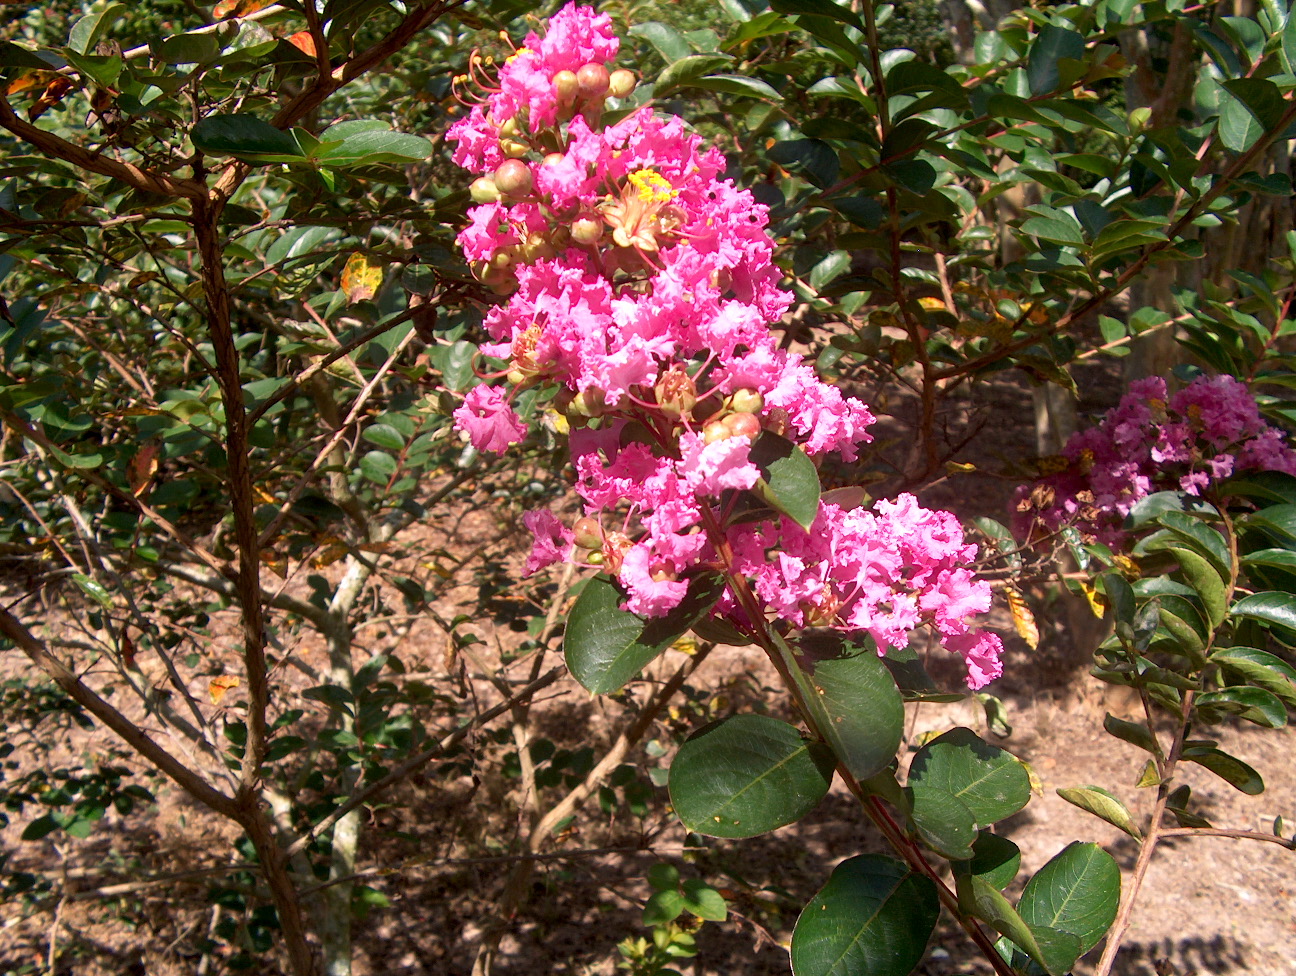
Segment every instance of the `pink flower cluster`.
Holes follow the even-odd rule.
[[[1123,520],[1138,501],[1156,491],[1177,490],[1199,497],[1214,483],[1243,470],[1274,470],[1296,475],[1296,456],[1284,432],[1265,423],[1246,385],[1231,376],[1200,376],[1171,397],[1164,378],[1154,377],[1136,381],[1114,410],[1097,426],[1073,435],[1065,449],[1066,470],[1018,490],[1016,501],[1018,535],[1035,538],[1073,524],[1088,538],[1116,547],[1124,543]]]
[[[554,404],[571,423],[571,458],[587,515],[569,530],[545,510],[525,517],[536,540],[527,571],[573,556],[615,575],[627,595],[626,609],[644,616],[663,616],[680,603],[699,569],[722,567],[747,578],[764,614],[800,625],[832,626],[874,634],[880,649],[907,644],[911,630],[929,624],[948,648],[966,655],[974,688],[998,674],[998,638],[970,633],[967,618],[988,608],[989,588],[960,566],[974,556],[953,516],[923,510],[909,495],[865,513],[823,504],[810,534],[788,520],[734,521],[740,501],[763,477],[750,454],[760,437],[785,437],[812,459],[833,451],[853,461],[874,419],[863,402],[844,395],[780,345],[770,328],[791,306],[773,261],[765,208],[723,176],[725,158],[686,129],[682,121],[641,106],[611,125],[601,124],[607,101],[633,92],[634,75],[608,66],[620,46],[607,16],[569,4],[501,66],[483,101],[450,130],[456,162],[475,173],[473,208],[459,242],[478,279],[507,300],[492,308],[484,324],[494,341],[481,351],[502,363],[508,389],[482,383],[470,392],[454,418],[479,450],[501,452],[526,434],[510,403],[517,390],[544,383],[559,388]],[[754,626],[731,589],[717,607],[740,626]]]

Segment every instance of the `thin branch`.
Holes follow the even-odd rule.
[[[18,646],[35,664],[52,677],[66,693],[102,722],[138,753],[153,764],[195,799],[219,814],[237,821],[241,820],[239,807],[234,799],[217,790],[159,745],[134,723],[85,684],[57,658],[7,609],[0,607],[0,634]]]
[[[1251,840],[1275,843],[1289,850],[1296,850],[1296,839],[1286,838],[1270,833],[1240,829],[1206,828],[1190,828],[1174,828],[1162,829],[1159,833],[1162,838],[1183,836],[1188,837],[1201,837],[1205,836]]]

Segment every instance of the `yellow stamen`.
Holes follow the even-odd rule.
[[[679,193],[665,178],[655,171],[644,168],[628,175],[628,181],[638,192],[639,199],[644,202],[667,203]]]

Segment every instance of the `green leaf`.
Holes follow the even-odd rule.
[[[1029,776],[1024,766],[1009,753],[985,742],[968,728],[956,728],[927,743],[914,758],[910,768],[909,784],[939,788],[951,794],[967,806],[980,826],[987,826],[1018,811],[1028,802],[1030,794]]]
[[[727,905],[722,895],[717,890],[698,879],[689,879],[683,882],[684,908],[699,918],[711,921],[724,921],[728,915]]]
[[[1281,58],[1285,71],[1290,74],[1296,73],[1296,16],[1289,12],[1281,34],[1280,49]]]
[[[434,150],[430,141],[420,136],[392,131],[384,124],[374,125],[374,119],[359,123],[340,123],[330,127],[321,136],[322,151],[310,154],[321,166],[342,167],[357,165],[404,164],[429,158]],[[341,141],[337,146],[329,144]]]
[[[247,162],[260,163],[295,161],[303,158],[297,142],[291,135],[254,116],[245,114],[211,115],[199,121],[191,130],[191,138],[196,149],[207,155],[220,156],[229,155]]]
[[[1291,594],[1278,592],[1262,592],[1247,596],[1235,602],[1229,613],[1290,629],[1296,629],[1296,602]]]
[[[858,15],[848,7],[840,5],[830,0],[771,0],[770,9],[783,15],[808,15],[828,18],[849,25],[861,31],[866,30]]]
[[[932,880],[909,871],[903,863],[878,855],[859,855],[843,862],[835,868],[827,884],[809,903],[797,921],[790,946],[793,976],[907,976],[920,961],[939,915],[939,900]]]
[[[1244,685],[1226,687],[1216,691],[1203,693],[1198,696],[1194,704],[1200,708],[1218,708],[1261,726],[1274,729],[1285,727],[1287,723],[1287,710],[1278,696],[1262,688]]]
[[[669,64],[656,79],[654,93],[656,97],[660,97],[671,89],[686,86],[698,79],[730,64],[733,60],[730,56],[721,54],[692,54]]]
[[[643,912],[642,920],[644,925],[649,926],[665,924],[675,920],[685,909],[685,896],[678,890],[671,889],[656,892],[648,899]]]
[[[1108,713],[1103,721],[1104,728],[1108,733],[1141,749],[1154,755],[1159,755],[1159,749],[1153,736],[1146,724],[1126,721]]]
[[[832,751],[819,742],[807,742],[793,726],[767,716],[737,715],[699,730],[682,745],[670,767],[669,787],[672,805],[683,824],[691,831],[709,836],[736,838],[755,836],[796,821],[814,808],[830,788],[835,765]]]
[[[384,452],[375,450],[367,453],[362,457],[359,463],[360,472],[365,478],[374,483],[385,487],[398,472],[398,464],[395,458]]]
[[[960,861],[970,860],[973,856],[972,846],[978,836],[976,818],[966,804],[946,790],[916,782],[908,788],[911,801],[911,815],[914,826],[923,842],[947,858]]]
[[[790,441],[766,430],[753,443],[749,459],[761,470],[762,478],[752,490],[767,504],[790,517],[808,531],[818,512],[821,489],[817,469],[804,452]]]
[[[568,668],[579,683],[593,694],[609,694],[619,690],[643,668],[709,612],[724,588],[718,577],[709,575],[694,579],[682,603],[664,617],[645,619],[620,608],[624,596],[606,576],[596,576],[587,582],[569,615],[564,643],[564,652]]]
[[[388,424],[378,423],[365,428],[362,435],[365,440],[384,450],[398,452],[405,448],[405,439],[395,428]]]
[[[1233,647],[1217,651],[1211,655],[1210,660],[1221,665],[1227,673],[1239,676],[1254,686],[1267,690],[1291,707],[1296,707],[1296,669],[1278,657],[1266,651],[1248,647]]]
[[[221,52],[220,45],[216,38],[208,34],[181,34],[172,37],[151,41],[149,47],[155,58],[165,64],[172,65],[197,64],[210,64],[218,58]]]
[[[1198,764],[1211,771],[1242,792],[1251,795],[1258,795],[1264,791],[1264,783],[1259,774],[1246,763],[1220,750],[1212,744],[1194,744],[1184,747],[1183,758]]]
[[[1244,152],[1260,141],[1282,116],[1285,105],[1281,92],[1271,80],[1255,78],[1237,78],[1220,82],[1219,120],[1218,129],[1221,142],[1233,152]]]
[[[1161,514],[1157,521],[1191,548],[1210,561],[1220,576],[1227,578],[1231,572],[1232,558],[1226,541],[1220,532],[1192,514],[1172,509]]]
[[[1027,80],[1032,95],[1044,94],[1057,88],[1060,82],[1059,63],[1062,58],[1080,60],[1085,56],[1085,36],[1073,31],[1049,24],[1041,28],[1030,48],[1028,55]]]
[[[784,638],[774,635],[777,646],[815,725],[842,764],[859,780],[866,780],[891,763],[902,737],[904,710],[903,702],[890,673],[872,648],[839,643],[834,646],[842,656],[819,660],[807,669],[808,662],[799,661]],[[802,634],[802,642],[808,644],[811,636]],[[829,640],[840,641],[836,634]]]
[[[820,189],[827,189],[837,180],[840,164],[836,150],[827,143],[817,139],[797,139],[777,142],[767,150],[768,158],[794,174],[803,176]]]
[[[61,826],[60,821],[51,813],[46,813],[27,824],[21,835],[22,841],[31,841],[40,840]]]
[[[628,32],[631,36],[643,38],[651,44],[668,64],[688,56],[691,49],[686,39],[673,28],[661,22],[651,21],[632,26]]]
[[[843,250],[835,250],[814,265],[809,274],[809,284],[816,293],[821,292],[826,285],[850,268],[852,258],[850,252]]]
[[[98,12],[89,14],[78,19],[70,30],[68,45],[76,54],[90,54],[104,33],[119,18],[125,14],[128,5],[121,3],[111,3]]]
[[[1129,811],[1119,799],[1105,789],[1095,786],[1068,787],[1055,790],[1060,797],[1073,805],[1085,810],[1118,828],[1137,840],[1142,836],[1135,824]]]
[[[974,875],[1001,890],[1008,886],[1014,879],[1020,867],[1021,857],[1020,849],[1011,840],[983,829],[972,846],[973,854],[972,859],[952,861],[951,866],[956,878],[963,875]]]
[[[1028,882],[1018,904],[1020,914],[1033,930],[1048,928],[1074,935],[1079,941],[1079,951],[1075,958],[1092,949],[1107,931],[1116,915],[1121,891],[1120,869],[1112,856],[1093,843],[1072,843],[1048,862]]]
[[[1056,932],[1048,932],[1044,940],[1029,926],[998,889],[977,875],[963,875],[956,878],[956,887],[960,909],[982,920],[1025,952],[1052,976],[1060,976],[1078,956],[1078,940],[1073,936],[1059,939]]]
[[[101,584],[83,573],[73,573],[72,579],[82,591],[92,598],[100,607],[106,610],[112,609],[113,605],[112,594]]]
[[[1054,208],[1042,206],[1033,206],[1027,211],[1034,214],[1023,222],[1020,229],[1024,233],[1045,241],[1062,245],[1083,246],[1084,242],[1083,230],[1077,219],[1068,212]]]
[[[770,85],[761,80],[740,75],[722,74],[709,74],[692,80],[682,87],[688,87],[717,92],[734,96],[774,101],[782,101],[782,95]]]

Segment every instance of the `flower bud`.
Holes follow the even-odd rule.
[[[603,531],[598,521],[589,517],[583,517],[575,522],[573,526],[573,536],[575,544],[583,549],[596,550],[601,550],[603,543]]]
[[[703,443],[708,445],[731,437],[732,433],[728,426],[722,421],[716,421],[707,424],[703,431]]]
[[[744,414],[757,414],[762,410],[764,403],[762,394],[758,391],[750,389],[739,389],[728,398],[728,406],[737,413]]]
[[[501,198],[501,192],[491,177],[480,177],[472,182],[469,188],[471,199],[478,204],[488,204],[498,202]]]
[[[520,386],[527,382],[528,378],[525,373],[518,369],[512,369],[507,374],[506,378],[511,385]]]
[[[722,422],[733,437],[740,437],[754,438],[763,430],[760,421],[753,413],[734,413],[725,418]]]
[[[499,269],[507,268],[512,264],[514,259],[512,254],[510,254],[508,249],[501,248],[493,252],[488,262],[491,267]]]
[[[510,117],[503,122],[499,127],[499,132],[502,138],[514,138],[519,135],[520,129],[516,117]]]
[[[579,94],[586,99],[592,99],[604,96],[609,91],[610,77],[609,72],[602,64],[588,63],[579,68],[576,74]]]
[[[530,147],[524,142],[514,139],[505,138],[500,140],[500,148],[503,154],[512,159],[519,159],[524,156],[530,151]]]
[[[612,72],[609,78],[608,94],[617,98],[622,98],[633,92],[636,86],[636,78],[632,71],[622,68]]]
[[[568,412],[588,418],[601,416],[605,409],[605,397],[603,391],[598,389],[589,389],[579,393],[573,398]]]
[[[533,179],[530,169],[525,162],[515,159],[509,159],[502,163],[495,171],[493,179],[496,186],[505,197],[518,198],[523,197],[530,193],[533,185]]]
[[[579,82],[576,73],[569,70],[563,70],[556,73],[553,79],[553,87],[554,93],[560,103],[569,103],[574,100],[579,90]]]
[[[602,238],[604,226],[602,221],[594,217],[584,216],[578,218],[572,222],[570,230],[571,239],[578,244],[587,246],[596,244]]]

